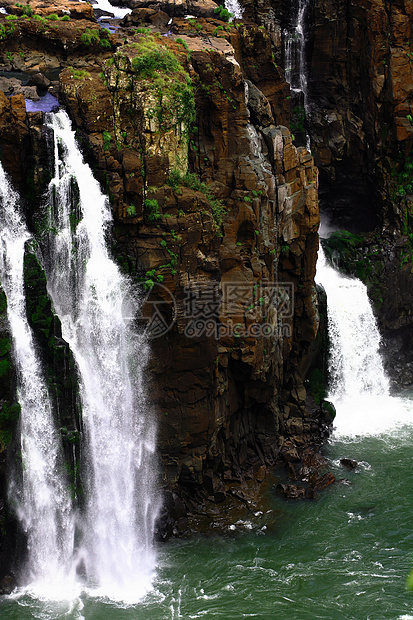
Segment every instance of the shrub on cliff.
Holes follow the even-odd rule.
[[[217,17],[219,19],[223,21],[228,22],[233,16],[233,14],[227,10],[224,6],[219,6],[214,9],[214,13]]]
[[[157,103],[149,111],[149,116],[156,119],[160,130],[164,132],[174,129],[188,132],[195,119],[195,104],[193,82],[182,66],[174,52],[156,40],[151,36],[147,36],[135,45],[138,55],[132,60],[132,67],[139,78],[150,81],[150,88]]]

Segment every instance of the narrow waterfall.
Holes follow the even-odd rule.
[[[74,522],[72,506],[63,470],[61,441],[55,428],[51,403],[27,318],[23,272],[25,245],[30,236],[19,212],[19,201],[0,163],[0,280],[7,299],[7,313],[13,344],[13,355],[17,371],[17,394],[21,409],[20,421],[22,464],[21,479],[11,482],[10,497],[12,502],[17,504],[16,509],[28,541],[28,558],[25,579],[36,593],[53,598],[67,595],[72,562],[74,538]]]
[[[243,13],[244,10],[239,1],[240,0],[225,0],[224,7],[233,15],[235,19],[242,19]]]
[[[47,209],[50,215],[50,234],[45,257],[49,292],[62,325],[63,338],[69,343],[79,369],[84,438],[83,474],[86,479],[86,502],[79,562],[94,593],[129,602],[138,601],[150,586],[155,563],[153,532],[157,509],[155,453],[155,427],[145,399],[143,372],[148,355],[148,346],[143,336],[134,331],[123,310],[124,299],[130,294],[130,285],[109,255],[105,238],[111,215],[109,204],[78,149],[68,116],[63,110],[47,117],[46,122],[53,134],[54,150],[54,177],[50,183]]]
[[[289,29],[285,29],[283,33],[284,43],[284,66],[286,79],[291,88],[294,92],[302,92],[304,96],[304,100],[306,100],[307,86],[307,81],[305,67],[305,40],[304,29],[305,17],[309,0],[298,0],[298,10],[294,21]]]
[[[290,84],[292,96],[292,107],[293,113],[291,123],[291,130],[295,135],[300,134],[300,139],[310,153],[311,141],[305,125],[306,117],[309,114],[307,88],[307,77],[305,61],[305,21],[309,0],[298,0],[298,10],[289,28],[283,29],[284,55],[284,68],[286,81]]]
[[[330,392],[328,398],[335,404],[337,412],[336,425],[336,434],[346,436],[379,434],[412,421],[411,406],[400,399],[391,397],[389,390],[389,381],[385,373],[379,349],[381,339],[367,293],[367,288],[360,280],[344,276],[327,263],[323,250],[320,245],[316,281],[323,286],[327,294],[328,316],[328,331],[330,342]]]

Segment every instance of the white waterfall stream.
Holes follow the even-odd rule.
[[[22,479],[12,482],[9,494],[27,537],[28,555],[25,580],[37,595],[53,598],[68,595],[68,583],[73,581],[72,563],[74,539],[74,522],[72,506],[63,470],[61,442],[55,427],[51,403],[26,313],[23,267],[24,261],[25,245],[30,236],[20,214],[19,199],[9,182],[0,163],[0,280],[7,299],[7,313],[13,345],[13,356],[17,372],[17,395],[21,408],[20,421],[22,465]]]
[[[305,116],[309,113],[307,102],[308,101],[307,86],[307,76],[305,62],[305,21],[309,0],[298,0],[298,10],[290,29],[284,29],[283,33],[284,49],[284,68],[286,81],[289,83],[293,95],[292,99],[298,99],[304,107]],[[310,152],[311,143],[309,134],[305,130],[306,142],[306,148]]]
[[[337,410],[336,425],[336,436],[356,436],[380,434],[413,421],[411,402],[390,396],[389,382],[384,370],[380,350],[380,336],[365,285],[358,279],[346,277],[327,263],[324,252],[320,246],[317,268],[316,281],[323,286],[327,294],[328,314],[328,331],[330,342],[330,392],[328,397],[335,405]]]
[[[298,0],[298,10],[293,24],[291,30],[284,30],[283,34],[284,40],[285,76],[287,81],[290,85],[291,89],[296,92],[302,92],[306,100],[307,82],[305,68],[305,63],[304,50],[305,46],[304,23],[309,0]]]
[[[155,440],[155,427],[146,402],[143,381],[143,371],[148,354],[148,347],[143,337],[136,333],[123,315],[122,308],[125,298],[130,292],[129,284],[109,255],[105,238],[111,215],[109,204],[78,149],[68,116],[63,110],[47,117],[46,123],[53,133],[55,165],[54,177],[49,186],[48,206],[51,232],[46,260],[48,289],[61,322],[63,337],[69,343],[79,369],[84,438],[83,455],[83,472],[87,481],[85,514],[82,522],[83,536],[78,553],[78,561],[87,576],[87,581],[93,593],[128,602],[138,601],[150,586],[155,564],[153,533],[158,504],[156,493]]]
[[[239,0],[225,0],[225,8],[233,15],[235,19],[242,19],[243,13],[243,8],[240,3]]]

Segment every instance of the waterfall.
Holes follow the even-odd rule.
[[[335,404],[337,412],[336,423],[336,435],[355,436],[383,433],[412,421],[411,403],[390,396],[389,381],[384,370],[380,350],[380,336],[365,285],[359,279],[346,277],[327,263],[323,250],[320,245],[316,281],[323,286],[327,294],[328,332],[330,343],[330,357],[329,361],[330,387],[328,398]]]
[[[294,92],[302,92],[304,96],[304,100],[306,103],[307,85],[307,81],[305,67],[305,40],[304,29],[305,17],[309,0],[299,0],[296,18],[290,30],[285,29],[283,33],[284,40],[285,76],[287,81]]]
[[[242,17],[244,10],[239,1],[240,0],[225,0],[224,7],[233,15],[235,19],[242,19]]]
[[[109,204],[78,149],[68,116],[64,111],[46,116],[46,124],[52,130],[54,147],[54,177],[50,183],[47,208],[50,219],[50,234],[45,255],[48,289],[61,322],[63,337],[69,344],[79,369],[84,439],[82,471],[86,480],[83,536],[78,554],[79,562],[93,593],[128,602],[138,601],[150,587],[155,563],[153,533],[158,504],[155,488],[155,428],[145,397],[143,372],[148,355],[148,346],[144,338],[133,330],[130,322],[124,318],[123,304],[130,291],[130,285],[109,255],[105,238],[111,215]]]
[[[0,163],[0,280],[7,299],[7,313],[13,344],[12,350],[17,373],[17,395],[21,408],[20,420],[22,467],[21,479],[11,482],[10,500],[16,507],[17,514],[27,535],[28,556],[25,579],[30,585],[30,590],[52,598],[68,595],[68,585],[72,580],[71,572],[74,538],[74,521],[72,507],[63,470],[61,441],[55,428],[51,403],[27,318],[23,271],[25,245],[30,236],[19,212],[19,201]]]
[[[298,107],[298,117],[295,121],[298,125],[296,129],[299,133],[303,133],[305,137],[305,144],[306,148],[310,153],[310,137],[304,127],[305,117],[309,111],[307,102],[308,98],[307,93],[307,78],[305,60],[305,21],[309,0],[298,0],[298,10],[290,29],[283,29],[284,53],[284,63],[285,79],[289,83],[292,94],[293,105],[293,109]],[[293,119],[294,122],[294,114],[297,116],[297,110],[294,110]]]

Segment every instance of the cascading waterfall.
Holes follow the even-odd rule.
[[[389,381],[385,373],[379,349],[381,339],[365,286],[360,280],[344,276],[327,263],[324,253],[320,245],[316,281],[323,286],[327,294],[328,314],[328,330],[330,342],[330,392],[328,397],[335,405],[337,410],[336,425],[336,435],[349,436],[379,434],[404,424],[412,424],[411,403],[390,396]]]
[[[78,560],[94,593],[129,602],[138,601],[150,586],[154,568],[153,530],[158,507],[155,489],[155,428],[146,403],[142,374],[148,354],[148,346],[143,336],[135,332],[123,311],[124,300],[131,293],[129,284],[109,255],[104,236],[111,219],[109,204],[78,149],[68,116],[64,111],[47,116],[46,123],[53,133],[55,162],[53,178],[49,186],[48,206],[51,232],[45,254],[48,289],[61,322],[63,336],[71,348],[79,369],[83,427],[85,437],[83,470],[86,480],[86,504],[83,522],[83,535]]]
[[[304,100],[306,103],[307,85],[307,81],[305,69],[305,59],[304,54],[305,46],[304,23],[309,0],[299,0],[296,19],[292,25],[291,30],[285,29],[283,33],[284,41],[285,75],[287,81],[294,92],[302,92],[304,96]]]
[[[242,19],[242,17],[244,10],[239,1],[240,0],[225,0],[224,7],[233,15],[235,19]]]
[[[22,467],[21,479],[11,482],[10,500],[17,503],[16,510],[28,539],[28,558],[25,579],[35,593],[51,598],[68,596],[68,584],[73,582],[72,562],[74,539],[74,521],[72,505],[63,471],[61,442],[55,427],[51,403],[27,318],[26,311],[23,269],[25,246],[30,237],[19,211],[19,201],[0,163],[0,278],[7,300],[7,313],[13,344],[13,356],[17,372],[17,394],[21,409],[20,419]]]
[[[305,62],[305,21],[309,0],[298,0],[298,11],[290,29],[284,29],[283,33],[284,49],[284,68],[286,81],[289,83],[292,93],[292,99],[304,107],[305,116],[309,111],[307,102],[308,98],[307,93],[307,78]],[[305,146],[310,153],[310,137],[305,130]],[[300,119],[301,124],[304,119]]]

